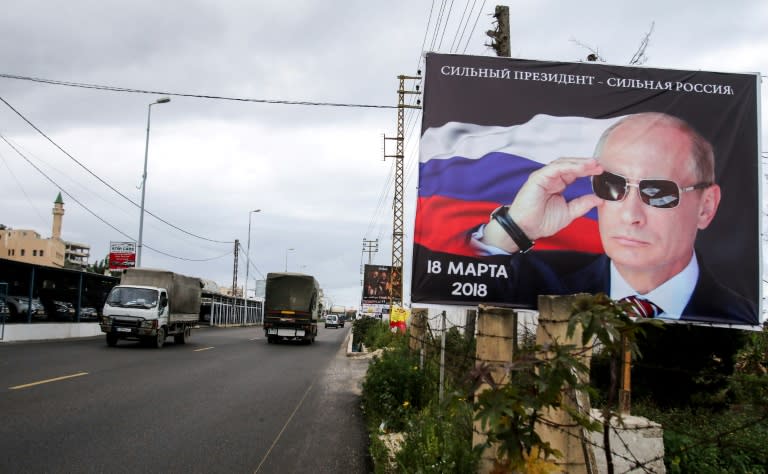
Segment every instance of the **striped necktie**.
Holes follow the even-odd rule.
[[[661,314],[663,311],[659,306],[648,300],[635,295],[633,296],[629,296],[621,299],[620,302],[625,302],[631,304],[631,312],[630,316],[635,316],[641,318],[654,318]]]

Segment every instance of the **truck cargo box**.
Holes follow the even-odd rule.
[[[169,321],[180,321],[184,320],[197,321],[199,317],[203,284],[200,278],[188,276],[165,270],[141,268],[125,269],[121,276],[120,285],[157,287],[158,288],[165,288],[168,292],[170,310]]]

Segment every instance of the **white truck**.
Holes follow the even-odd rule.
[[[199,321],[203,283],[200,278],[191,277],[164,270],[140,268],[125,269],[120,280],[120,284],[112,288],[106,300],[100,325],[101,331],[105,333],[107,346],[114,347],[120,339],[139,340],[152,347],[161,348],[164,344],[166,337],[173,335],[175,343],[184,344]]]

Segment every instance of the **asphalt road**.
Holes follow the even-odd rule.
[[[359,407],[359,389],[368,361],[346,357],[342,344],[351,327],[327,330],[321,326],[315,345],[267,344],[261,328],[207,328],[195,330],[186,345],[174,345],[171,337],[163,349],[146,348],[132,341],[120,341],[117,347],[107,348],[103,337],[60,341],[0,344],[0,472],[92,473],[183,473],[370,473],[365,430]]]

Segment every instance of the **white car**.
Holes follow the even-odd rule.
[[[337,328],[341,326],[341,323],[339,322],[339,318],[336,314],[331,314],[326,316],[325,323],[325,328],[332,327]]]

